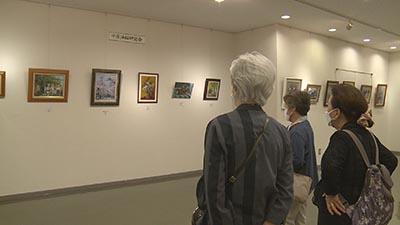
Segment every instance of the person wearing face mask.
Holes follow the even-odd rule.
[[[366,126],[361,123],[357,123],[358,119],[368,110],[368,105],[364,97],[359,90],[352,86],[340,84],[332,88],[332,94],[328,101],[328,107],[326,114],[328,125],[333,127],[337,130],[331,137],[327,148],[322,158],[321,165],[321,179],[314,192],[313,203],[318,206],[318,225],[349,225],[352,223],[350,218],[346,215],[346,206],[354,204],[359,198],[364,185],[365,175],[367,168],[356,146],[349,135],[343,129],[352,131],[360,140],[366,151],[370,162],[375,162],[375,146],[374,141]],[[397,159],[391,151],[381,143],[377,137],[375,137],[379,148],[379,160],[381,164],[385,165],[391,175],[397,166]]]
[[[310,192],[310,194],[318,181],[318,177],[314,141],[314,135],[312,127],[307,118],[307,114],[310,109],[310,97],[308,93],[304,91],[296,91],[284,96],[285,110],[285,119],[292,123],[288,127],[291,141],[293,156],[293,164],[294,172],[311,178],[312,182]],[[307,202],[302,202],[294,199],[288,214],[285,225],[306,225],[306,216]]]

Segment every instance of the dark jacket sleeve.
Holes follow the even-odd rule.
[[[306,148],[305,150],[306,142],[304,135],[297,130],[292,131],[294,132],[290,132],[291,145],[293,153],[293,164],[294,172],[298,173],[302,171],[305,163],[305,156]]]
[[[322,184],[326,194],[331,195],[335,195],[339,193],[341,180],[342,180],[342,176],[345,166],[347,155],[349,151],[349,147],[346,143],[346,138],[344,132],[336,131],[331,137],[328,147],[325,152],[322,159],[321,164],[321,176],[324,182]]]
[[[379,158],[380,164],[382,164],[386,166],[390,173],[391,174],[393,173],[398,164],[398,160],[396,156],[385,146],[380,142],[378,138],[374,137],[376,138],[379,149]]]
[[[204,179],[206,188],[205,189],[207,209],[209,213],[209,225],[233,225],[233,216],[230,210],[226,208],[225,187],[227,178],[225,172],[226,168],[224,140],[217,120],[212,120],[207,127],[205,139],[204,170]]]

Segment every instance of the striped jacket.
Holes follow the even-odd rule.
[[[285,221],[292,200],[293,172],[291,147],[287,129],[274,119],[270,118],[266,129],[253,157],[244,170],[237,178],[236,182],[232,184],[227,183],[228,178],[233,175],[235,170],[247,157],[253,146],[258,135],[263,132],[266,119],[266,114],[259,105],[242,104],[236,110],[213,119],[207,126],[205,138],[205,149],[203,171],[207,209],[209,214],[209,224],[214,225],[262,225],[266,220],[278,225]]]

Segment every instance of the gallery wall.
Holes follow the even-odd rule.
[[[389,122],[385,128],[388,133],[388,142],[390,143],[390,147],[394,150],[400,151],[399,133],[398,130],[400,126],[399,112],[400,112],[399,108],[400,98],[400,89],[398,84],[400,84],[400,52],[396,53],[390,54],[390,62],[389,75],[388,84],[389,82],[388,91],[388,98],[386,99],[389,111],[388,118]]]
[[[7,71],[6,97],[0,99],[0,196],[68,187],[162,175],[197,170],[202,167],[204,129],[210,119],[233,108],[230,94],[229,67],[235,55],[233,34],[142,19],[12,0],[1,0],[0,5],[0,25],[2,32],[0,36],[0,71]],[[66,69],[70,71],[68,103],[27,103],[28,68]],[[90,107],[90,100],[92,68],[113,69],[122,70],[120,106],[116,107]],[[137,104],[138,72],[159,73],[159,98],[157,104]],[[205,78],[221,78],[221,89],[218,101],[202,101]],[[185,100],[171,99],[173,86],[176,81],[195,83],[191,99]],[[145,35],[146,44],[137,44],[109,41],[108,32],[116,32]]]

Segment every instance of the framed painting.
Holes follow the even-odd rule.
[[[5,97],[5,87],[6,79],[6,75],[5,71],[0,71],[0,97]]]
[[[219,96],[220,85],[221,81],[220,79],[215,79],[207,78],[205,82],[204,92],[203,96],[203,100],[218,100]]]
[[[157,103],[158,101],[158,90],[159,74],[155,73],[151,73],[139,72],[138,77],[138,103]]]
[[[321,89],[321,85],[308,84],[306,90],[307,92],[310,96],[310,103],[312,104],[316,104],[319,100],[320,93]]]
[[[327,83],[325,93],[324,101],[323,105],[326,106],[328,106],[328,102],[332,92],[332,89],[334,86],[339,84],[339,81],[332,81],[328,80]]]
[[[98,105],[99,106],[118,106],[120,97],[121,70],[96,69],[92,69],[92,75],[91,98],[91,105],[94,106]]]
[[[193,83],[177,82],[175,82],[175,85],[173,91],[172,98],[186,99],[190,99],[191,97],[192,92],[194,85]]]
[[[377,87],[376,91],[375,96],[374,106],[377,107],[381,107],[385,106],[385,102],[387,90],[387,84],[378,84]]]
[[[372,86],[370,85],[361,85],[360,90],[363,95],[365,98],[368,104],[370,103],[371,96],[372,92]]]
[[[285,95],[295,91],[300,91],[301,89],[302,83],[302,79],[290,78],[286,78],[285,85],[285,91],[283,96],[285,96]]]
[[[355,86],[355,82],[353,81],[343,81],[343,84],[354,86]]]
[[[29,68],[28,96],[28,102],[68,102],[68,93],[69,71],[67,70],[43,69],[36,68]]]

